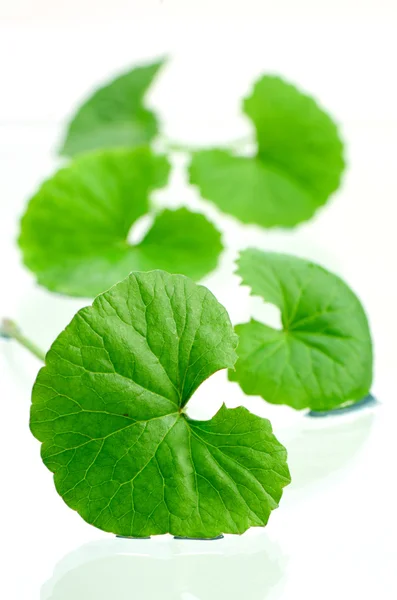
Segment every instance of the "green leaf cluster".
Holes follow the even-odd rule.
[[[159,120],[145,105],[145,95],[166,61],[160,60],[154,63],[134,68],[95,91],[82,105],[70,122],[61,151],[63,155],[77,158],[45,183],[30,201],[21,225],[20,245],[25,263],[35,274],[39,283],[51,290],[75,296],[94,296],[136,269],[162,268],[171,272],[184,274],[198,280],[216,268],[222,247],[219,230],[205,217],[187,210],[157,214],[150,234],[139,245],[128,245],[128,231],[138,217],[150,212],[149,198],[152,191],[167,185],[165,156],[148,155],[148,146],[159,134]],[[256,83],[250,96],[244,100],[243,110],[255,127],[257,152],[251,157],[236,155],[228,149],[215,149],[193,152],[189,169],[190,183],[197,185],[203,197],[212,201],[218,208],[245,223],[255,223],[265,227],[291,227],[310,218],[338,187],[343,169],[343,149],[335,123],[311,98],[280,78],[264,75]],[[162,164],[164,171],[157,181],[152,177],[157,165]]]
[[[167,185],[171,167],[169,159],[150,147],[161,131],[157,117],[145,104],[145,95],[165,61],[133,69],[98,90],[84,103],[70,122],[60,153],[73,159],[45,182],[31,199],[22,221],[19,242],[25,265],[34,272],[39,283],[52,291],[73,296],[96,297],[92,306],[79,311],[51,347],[32,391],[31,430],[42,443],[42,458],[54,475],[56,488],[65,501],[88,522],[104,530],[127,536],[143,536],[167,533],[190,537],[214,537],[222,533],[242,533],[251,526],[264,526],[290,480],[285,450],[273,435],[270,423],[241,407],[231,410],[224,405],[210,421],[195,421],[186,414],[188,402],[201,383],[221,368],[228,370],[230,380],[238,383],[245,393],[298,409],[329,410],[356,402],[368,393],[372,382],[372,344],[367,318],[357,297],[340,278],[306,259],[252,249],[241,252],[237,274],[252,293],[280,309],[282,325],[278,330],[256,320],[233,327],[226,312],[207,289],[194,283],[216,268],[222,248],[221,233],[204,215],[185,208],[173,210],[153,206],[153,193]],[[339,187],[344,167],[343,146],[335,123],[316,101],[279,77],[262,76],[242,105],[255,133],[255,150],[249,154],[226,148],[190,151],[189,181],[219,209],[246,224],[290,228],[313,217]],[[132,242],[131,231],[145,215],[151,222],[141,240]]]
[[[81,107],[69,125],[60,154],[71,157],[73,161],[45,182],[31,199],[22,220],[19,241],[25,265],[36,274],[38,283],[53,291],[73,296],[93,297],[125,277],[131,271],[161,268],[174,273],[182,273],[198,281],[216,268],[222,248],[221,233],[204,215],[185,208],[159,211],[152,206],[151,197],[153,191],[168,185],[170,164],[166,156],[154,154],[149,146],[159,131],[158,119],[145,105],[145,95],[164,63],[162,59],[152,64],[134,68],[96,91]],[[138,244],[131,244],[128,239],[131,227],[145,214],[153,219],[152,227]]]

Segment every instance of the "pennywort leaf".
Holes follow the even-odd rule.
[[[153,155],[147,147],[138,149],[106,151],[84,155],[46,181],[30,202],[22,221],[19,241],[25,263],[36,275],[39,283],[53,291],[74,296],[92,297],[105,290],[134,270],[149,270],[160,268],[199,279],[215,268],[222,246],[219,232],[203,215],[190,212],[185,208],[173,211],[166,210],[156,215],[152,227],[140,243],[134,245],[127,242],[131,226],[150,209],[149,197],[152,190],[166,185],[170,167],[166,157]]]
[[[126,279],[95,299],[93,305],[80,311],[53,344],[46,357],[46,366],[39,372],[33,391],[31,415],[31,431],[42,443],[42,459],[54,475],[56,488],[67,504],[74,509],[88,522],[104,530],[122,535],[143,536],[167,533],[191,537],[213,537],[223,532],[242,534],[249,526],[265,526],[272,509],[276,508],[284,487],[290,481],[285,450],[272,434],[270,423],[243,408],[227,409],[224,405],[210,421],[195,421],[186,416],[185,407],[194,392],[204,380],[219,369],[232,368],[235,362],[237,339],[226,311],[208,290],[183,276],[154,271],[147,273],[133,273]]]
[[[164,59],[151,64],[137,67],[122,75],[103,87],[99,88],[80,108],[69,124],[66,136],[60,154],[70,156],[99,149],[140,146],[150,142],[158,132],[158,124],[157,119],[153,112],[145,108],[144,99],[146,92],[164,63]]]
[[[344,167],[343,148],[335,123],[317,104],[313,99],[278,77],[264,76],[256,83],[250,96],[245,99],[243,105],[244,112],[252,122],[256,132],[257,150],[254,156],[239,156],[227,150],[216,149],[199,151],[193,154],[190,169],[190,183],[197,185],[203,197],[213,202],[224,212],[230,214],[245,223],[257,224],[266,227],[291,227],[312,217],[318,208],[324,204],[332,193],[338,189]]]
[[[229,371],[229,379],[238,382],[245,393],[261,396],[270,403],[285,404],[297,409],[329,410],[348,402],[358,401],[369,392],[372,381],[372,343],[367,319],[359,300],[347,285],[338,277],[312,262],[287,255],[248,249],[242,252],[238,264],[238,273],[242,279],[242,284],[250,287],[252,295],[258,296],[280,308],[282,320],[282,329],[278,330],[256,320],[236,326],[240,340],[238,351],[239,357],[234,371]]]

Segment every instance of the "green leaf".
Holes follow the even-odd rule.
[[[158,132],[158,123],[155,114],[144,107],[144,98],[147,91],[165,61],[161,60],[155,63],[135,68],[115,79],[107,85],[98,89],[80,108],[71,121],[60,154],[67,156],[72,156],[97,149],[140,146],[150,142]]]
[[[143,536],[167,533],[191,537],[213,537],[223,532],[242,534],[249,526],[265,526],[272,509],[276,508],[289,477],[285,450],[272,434],[271,423],[240,408],[229,410],[224,405],[210,421],[194,421],[185,414],[184,408],[199,385],[214,372],[235,365],[237,339],[226,311],[206,288],[197,285],[184,276],[154,271],[148,273],[133,273],[126,279],[95,299],[93,305],[78,312],[50,349],[33,389],[31,416],[31,431],[42,443],[42,459],[53,473],[57,490],[69,506],[77,511],[88,522],[106,531],[127,536]]]
[[[256,131],[257,153],[251,157],[237,156],[226,150],[203,150],[193,154],[190,169],[190,183],[197,185],[203,197],[213,202],[224,212],[232,215],[245,223],[257,224],[266,227],[292,227],[311,218],[319,207],[325,204],[330,195],[338,189],[344,167],[343,148],[336,126],[329,116],[312,99],[278,77],[264,76],[255,85],[251,96],[244,100],[244,112],[252,121]]]
[[[308,261],[292,256],[250,249],[241,252],[237,273],[242,277],[242,284],[250,287],[252,295],[258,296],[281,309],[282,327],[280,331],[255,320],[235,327],[240,339],[238,351],[239,356],[235,370],[229,372],[229,379],[238,382],[246,394],[262,396],[267,401],[276,404],[286,404],[296,409],[329,410],[348,402],[358,401],[369,392],[372,381],[372,343],[367,319],[359,300],[351,290],[339,277]]]
[[[151,191],[166,184],[170,167],[166,157],[152,155],[148,148],[141,149],[108,151],[84,155],[46,181],[30,202],[22,221],[19,241],[25,263],[36,275],[39,283],[53,291],[74,296],[92,297],[105,290],[134,270],[149,270],[160,268],[173,272],[180,272],[198,280],[215,268],[222,246],[219,232],[203,215],[189,212],[186,208],[173,211],[166,210],[156,216],[152,227],[140,243],[132,245],[126,241],[132,225],[149,210],[149,196]]]

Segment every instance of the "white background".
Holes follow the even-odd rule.
[[[324,600],[353,598],[391,600],[397,597],[396,449],[395,440],[396,399],[395,360],[397,290],[395,260],[397,245],[397,125],[396,106],[397,6],[393,0],[295,0],[269,1],[116,0],[100,1],[0,0],[0,315],[14,317],[45,349],[84,302],[51,295],[35,285],[33,277],[22,267],[16,244],[19,218],[31,193],[60,163],[55,154],[67,117],[93,86],[134,63],[166,54],[171,58],[149,95],[149,102],[160,113],[167,137],[196,145],[221,144],[250,133],[250,125],[239,113],[240,100],[260,72],[280,73],[317,97],[339,122],[347,147],[348,168],[342,189],[315,220],[288,233],[241,226],[205,204],[204,211],[222,227],[230,249],[223,258],[221,269],[205,281],[228,309],[234,322],[242,322],[252,314],[263,317],[264,308],[250,298],[231,274],[237,249],[249,245],[281,250],[312,258],[345,277],[361,298],[370,318],[376,351],[374,392],[381,403],[375,410],[315,421],[285,408],[271,407],[258,398],[247,398],[220,373],[205,384],[192,405],[192,415],[210,416],[224,400],[230,407],[244,403],[252,410],[271,419],[277,435],[288,447],[293,481],[265,530],[218,542],[176,542],[167,538],[148,542],[119,542],[87,525],[57,497],[50,474],[40,461],[39,445],[28,429],[30,388],[40,364],[22,349],[0,341],[1,434],[0,439],[2,576],[0,582],[0,598],[46,600],[55,584],[54,600],[165,598],[186,600],[289,599]],[[158,195],[158,203],[200,205],[195,191],[187,187],[178,168],[168,190]],[[87,542],[95,542],[84,551],[78,549]]]

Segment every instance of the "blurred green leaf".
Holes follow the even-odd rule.
[[[131,150],[117,150],[88,154],[81,157],[46,181],[31,200],[22,221],[19,241],[25,264],[36,274],[38,282],[50,290],[74,296],[93,297],[122,279],[133,270],[147,270],[162,268],[199,279],[215,268],[222,248],[220,232],[202,215],[190,212],[185,208],[173,211],[166,210],[156,215],[151,228],[141,242],[134,245],[127,242],[131,226],[142,216],[149,213],[149,196],[153,190],[166,185],[170,167],[166,157],[153,155],[147,147]]]
[[[146,92],[164,63],[164,59],[155,63],[135,68],[118,77],[108,84],[98,89],[79,109],[69,124],[66,136],[60,154],[67,156],[71,156],[99,149],[109,148],[132,147],[147,144],[154,138],[158,131],[158,123],[155,114],[144,107],[144,99]]]
[[[226,150],[203,150],[193,154],[190,169],[190,182],[198,186],[202,196],[217,205],[223,212],[233,215],[243,222],[256,224],[266,227],[292,227],[311,218],[319,207],[323,205],[334,191],[338,189],[344,167],[343,148],[335,123],[312,99],[278,77],[264,76],[255,84],[252,94],[244,100],[244,111],[255,127],[257,142],[257,154],[252,157],[237,156]]]

